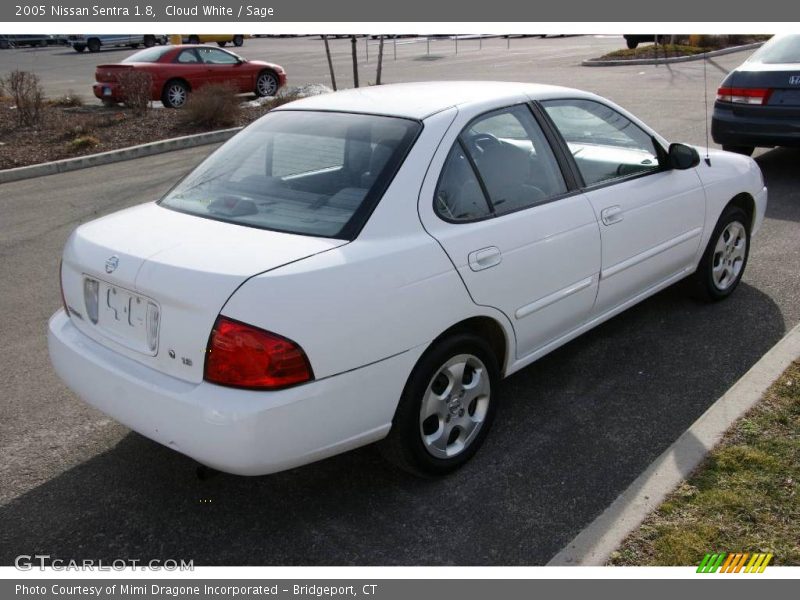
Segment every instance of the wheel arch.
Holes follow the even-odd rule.
[[[727,203],[723,209],[723,213],[729,206],[735,206],[742,209],[748,215],[748,230],[752,233],[755,225],[756,213],[756,209],[755,200],[752,195],[746,192],[741,192],[735,196]]]
[[[513,356],[512,347],[512,341],[501,323],[492,317],[483,315],[470,317],[454,324],[441,333],[429,344],[428,348],[432,348],[441,340],[458,333],[470,333],[486,341],[492,349],[502,376],[505,374],[508,357]]]

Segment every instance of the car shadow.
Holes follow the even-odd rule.
[[[782,336],[786,328],[778,306],[765,294],[744,282],[729,300],[709,306],[688,298],[682,285],[672,287],[579,338],[504,381],[496,397],[500,405],[492,434],[475,458],[457,473],[439,480],[419,480],[387,466],[372,446],[287,472],[252,478],[220,474],[205,480],[197,479],[192,460],[131,432],[116,445],[0,507],[0,564],[12,564],[17,554],[49,554],[53,559],[192,559],[196,565],[542,565],[607,507],[629,484]]]
[[[767,211],[767,217],[780,220],[796,222],[800,221],[800,189],[798,185],[800,178],[800,171],[796,168],[800,161],[800,148],[776,148],[759,155],[755,159],[761,168],[768,188],[770,198],[781,198],[781,202],[768,202]]]

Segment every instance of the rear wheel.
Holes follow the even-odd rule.
[[[496,357],[486,342],[474,335],[462,333],[444,339],[426,352],[415,367],[402,394],[389,435],[380,446],[385,457],[401,468],[414,474],[426,476],[444,475],[459,468],[477,452],[489,431],[495,414],[496,404],[493,394],[499,380],[499,370]]]
[[[244,41],[244,39],[242,35],[235,35],[232,40],[234,45],[235,46],[239,47],[243,45]]]
[[[99,51],[101,47],[101,44],[99,40],[95,38],[94,38],[87,40],[87,46],[90,52],[91,52],[95,53]]]
[[[273,73],[265,70],[264,72],[260,73],[256,81],[255,92],[258,97],[273,96],[277,93],[279,84],[277,76]]]
[[[747,156],[751,156],[755,149],[753,146],[727,145],[723,144],[722,147],[723,150],[740,154]]]
[[[732,294],[742,278],[748,260],[750,235],[748,223],[750,222],[746,212],[737,206],[728,206],[723,212],[708,243],[706,250],[695,274],[695,281],[699,296],[703,299],[714,301],[722,300]]]
[[[628,49],[633,49],[637,48],[639,41],[629,39],[625,41]]]
[[[188,99],[189,89],[185,83],[179,80],[170,80],[164,87],[162,93],[162,104],[168,108],[180,108],[185,105]]]
[[[225,47],[227,43],[227,41],[218,41],[217,44],[221,47]]]

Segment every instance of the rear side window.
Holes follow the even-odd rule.
[[[121,61],[122,63],[145,62],[158,62],[163,55],[172,50],[172,47],[168,46],[164,46],[160,47],[156,46],[156,47],[147,48],[133,54]]]
[[[567,192],[567,187],[555,157],[544,134],[527,106],[519,105],[484,115],[471,122],[460,134],[446,161],[436,190],[434,208],[439,216],[449,221],[471,221],[504,214],[537,205]]]
[[[361,227],[384,192],[417,136],[422,126],[419,122],[407,119],[359,114],[284,110],[271,112],[236,136],[213,154],[161,200],[161,206],[204,217],[285,232],[350,240]]]
[[[777,36],[773,38],[758,50],[747,62],[770,64],[800,63],[800,34],[790,34],[792,35]]]

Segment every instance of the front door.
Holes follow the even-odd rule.
[[[598,101],[582,99],[565,99],[542,102],[543,107],[563,138],[583,179],[584,190],[599,220],[602,243],[602,265],[598,295],[594,315],[601,315],[663,282],[693,269],[702,235],[705,215],[705,194],[695,169],[676,170],[665,167],[665,153],[653,136],[616,110]]]

